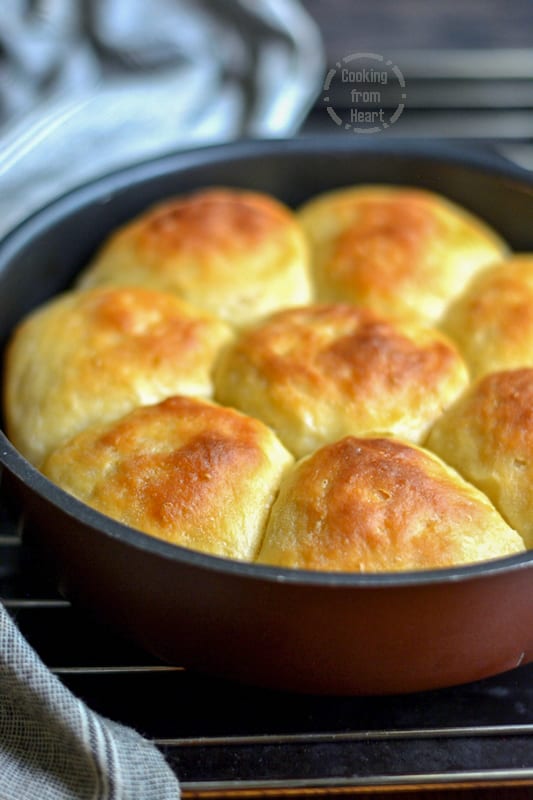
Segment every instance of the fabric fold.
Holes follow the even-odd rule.
[[[5,0],[0,24],[0,236],[46,202],[82,182],[125,165],[177,149],[244,138],[287,137],[297,132],[320,90],[324,71],[324,54],[318,28],[297,0],[264,0],[252,3],[247,0],[150,0],[150,12],[141,0],[98,0],[74,4],[69,0],[43,4],[39,14],[28,16],[24,0]]]
[[[4,607],[0,605],[0,795],[3,800],[19,800],[23,798],[45,800],[174,800],[180,796],[178,780],[158,749],[135,731],[103,717],[90,709],[66,688],[45,665],[26,641]]]

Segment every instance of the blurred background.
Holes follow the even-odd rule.
[[[478,147],[491,147],[521,165],[533,168],[531,141],[533,136],[533,0],[449,0],[443,3],[426,0],[98,0],[0,0],[0,234],[51,197],[91,177],[123,165],[175,149],[247,137],[284,137],[334,134],[447,140]],[[380,66],[383,80],[377,85],[374,79]]]
[[[326,63],[328,68],[348,53],[369,51],[385,55],[399,66],[406,80],[407,98],[401,120],[384,135],[412,136],[493,142],[511,156],[533,167],[533,160],[529,146],[533,132],[533,3],[529,0],[512,0],[506,4],[498,0],[453,0],[443,3],[420,0],[380,0],[370,3],[342,0],[327,3],[320,0],[304,0],[304,6],[317,22],[324,42]],[[325,105],[319,99],[306,122],[306,130],[327,132],[327,117],[322,113]]]

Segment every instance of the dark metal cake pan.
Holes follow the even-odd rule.
[[[417,691],[463,683],[508,670],[533,659],[533,552],[460,568],[390,574],[316,573],[234,562],[170,545],[102,516],[54,486],[23,458],[0,430],[0,462],[12,482],[17,503],[22,505],[38,535],[35,543],[44,555],[43,568],[53,569],[62,592],[75,603],[91,611],[166,661],[251,683],[291,691],[337,694],[378,694]],[[218,185],[245,187],[269,192],[293,206],[321,191],[361,182],[408,184],[437,191],[468,208],[489,222],[517,250],[533,250],[533,181],[527,173],[488,153],[469,153],[445,147],[363,140],[348,136],[264,142],[242,142],[172,154],[98,179],[55,201],[25,221],[0,244],[0,336],[4,345],[14,325],[27,311],[68,286],[109,232],[157,200],[203,186]]]

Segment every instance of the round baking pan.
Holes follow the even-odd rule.
[[[316,573],[235,562],[170,545],[105,517],[60,490],[33,468],[0,432],[0,461],[10,479],[42,553],[54,570],[61,591],[76,604],[90,610],[166,661],[251,683],[291,691],[337,694],[385,694],[443,687],[497,674],[533,659],[533,553],[458,568],[389,574]],[[237,143],[172,154],[98,179],[64,196],[23,222],[0,246],[0,336],[3,346],[13,326],[28,310],[68,286],[110,230],[158,200],[202,186],[219,185],[246,187],[269,192],[293,206],[323,190],[361,182],[409,184],[435,190],[482,216],[517,250],[533,249],[533,181],[527,173],[495,156],[426,145],[370,141],[348,136]]]

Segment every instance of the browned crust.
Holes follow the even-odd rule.
[[[425,434],[428,426],[467,384],[468,376],[464,362],[453,344],[437,331],[417,325],[390,321],[365,308],[342,304],[320,304],[278,312],[253,329],[245,332],[223,353],[215,373],[215,393],[220,402],[230,404],[259,417],[276,429],[287,447],[298,455],[348,433],[357,434],[380,431],[402,432],[416,440]]]
[[[323,448],[299,463],[284,484],[274,508],[258,561],[310,569],[353,571],[389,571],[442,567],[488,557],[522,550],[523,546],[518,535],[508,527],[483,495],[427,452],[393,439],[348,437]]]
[[[232,410],[193,398],[175,396],[155,405],[139,408],[114,423],[88,428],[49,456],[43,466],[43,472],[60,486],[103,513],[167,541],[224,556],[251,559],[259,546],[270,507],[278,488],[282,473],[292,460],[270,430],[259,421]]]

